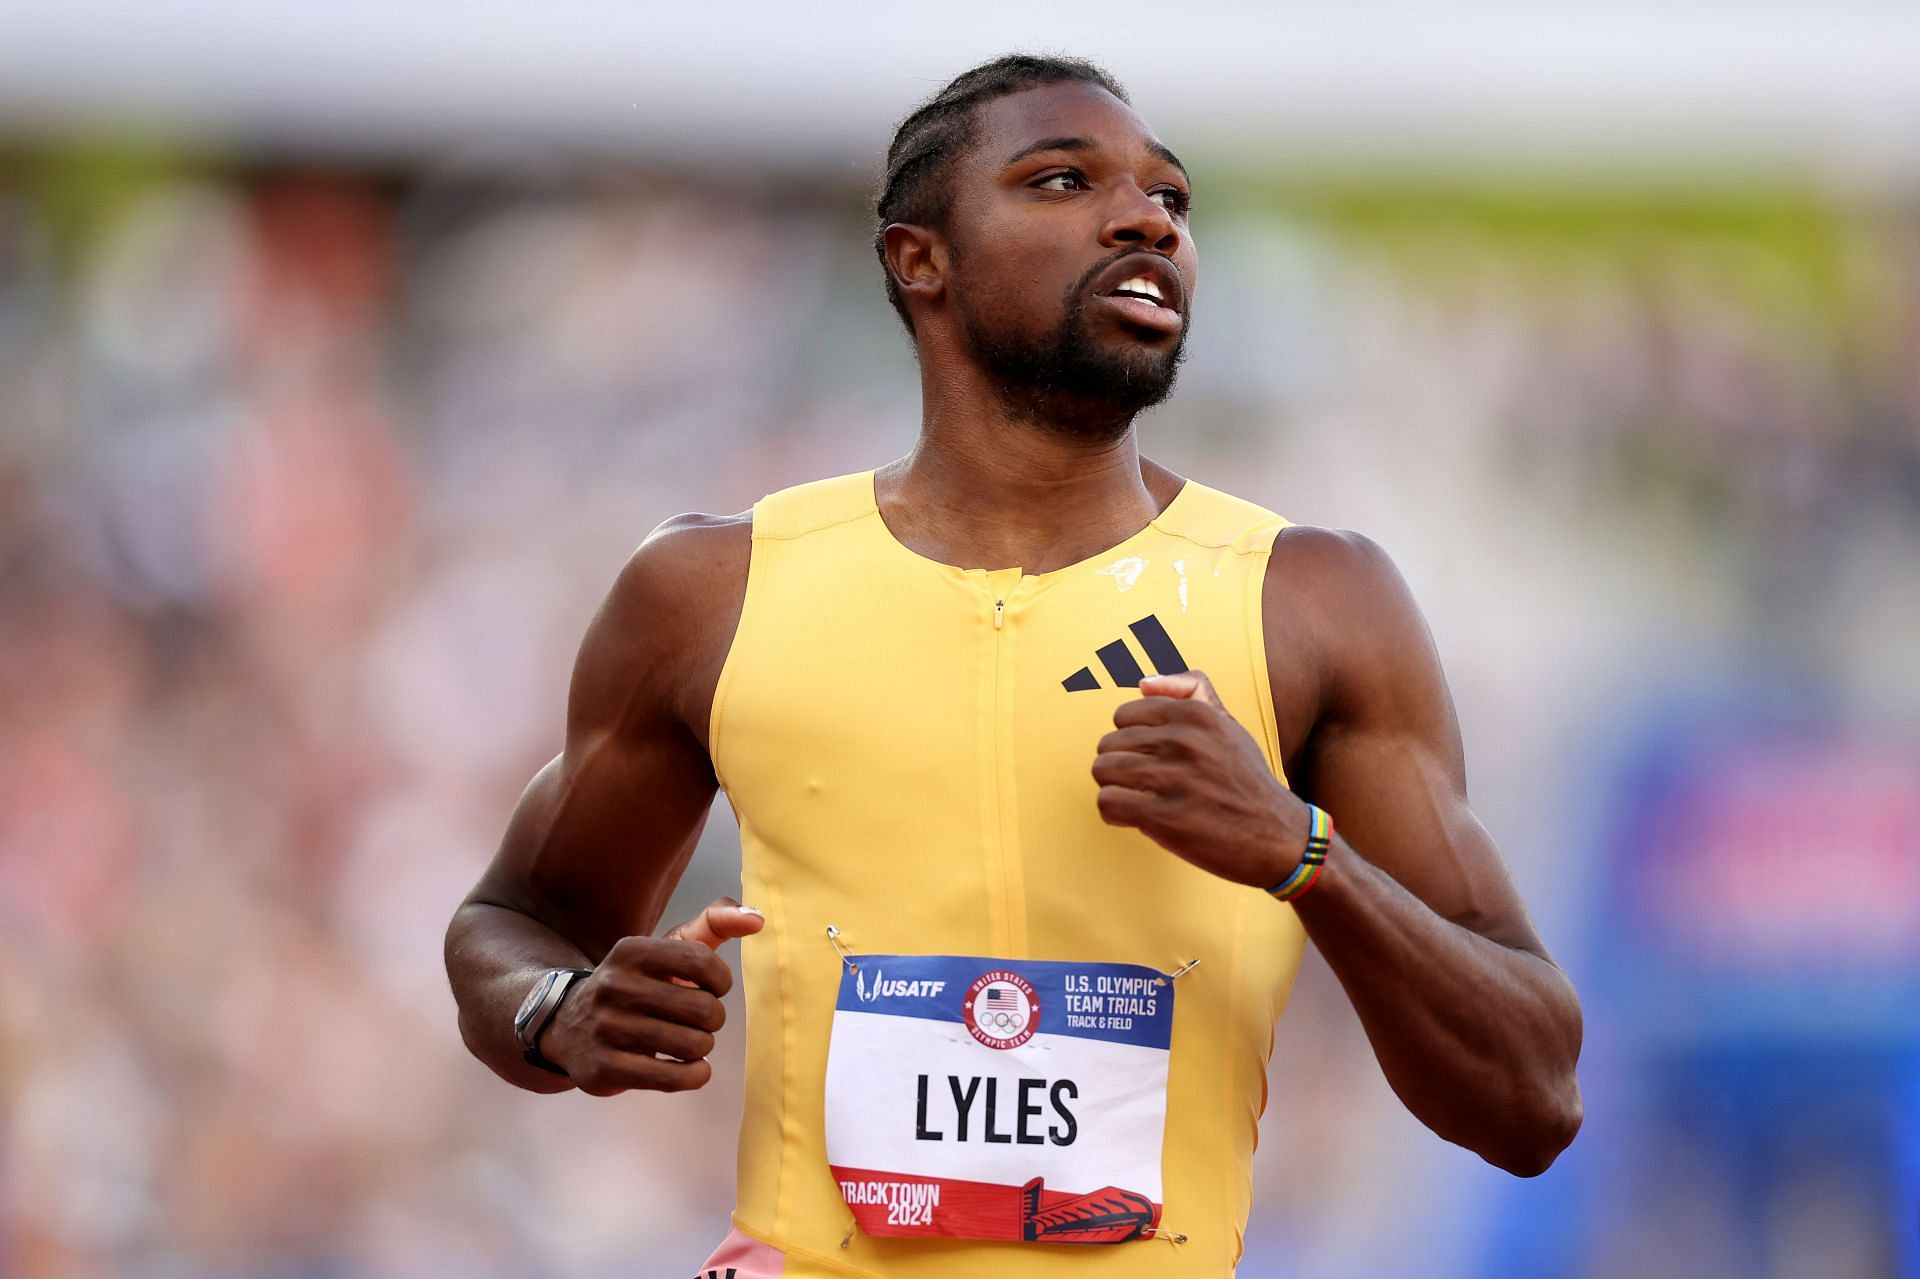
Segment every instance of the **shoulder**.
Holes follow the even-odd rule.
[[[1309,593],[1312,601],[1333,608],[1359,608],[1385,591],[1406,589],[1399,570],[1381,544],[1361,532],[1310,525],[1288,525],[1280,530],[1273,541],[1268,581]]]
[[[1277,603],[1309,618],[1332,632],[1329,637],[1343,644],[1365,644],[1375,638],[1391,638],[1409,623],[1419,623],[1421,615],[1403,576],[1385,549],[1368,535],[1348,530],[1306,525],[1290,525],[1280,530],[1273,542],[1265,588],[1269,608]]]
[[[703,688],[709,697],[740,614],[752,544],[752,516],[750,512],[735,515],[681,514],[661,523],[640,543],[621,568],[588,629],[576,665],[571,699],[577,713],[624,707],[646,719],[647,708],[694,725],[704,721],[699,699]]]
[[[694,605],[736,569],[743,579],[751,548],[753,521],[751,511],[727,516],[693,513],[675,515],[654,528],[631,554],[616,578],[608,599],[609,606],[649,610],[663,604]]]
[[[1270,663],[1278,656],[1295,666],[1304,665],[1317,672],[1323,709],[1351,706],[1356,695],[1372,699],[1438,678],[1437,656],[1427,624],[1406,580],[1386,550],[1372,538],[1355,531],[1296,524],[1281,530],[1274,540],[1263,593]],[[1283,655],[1271,652],[1277,645],[1285,648]]]

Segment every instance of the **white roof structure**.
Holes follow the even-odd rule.
[[[203,142],[398,157],[472,146],[529,145],[704,167],[747,161],[782,172],[851,165],[867,173],[895,118],[958,69],[1007,49],[1072,51],[1108,64],[1175,148],[1227,167],[1302,162],[1399,173],[1460,166],[1575,175],[1639,173],[1660,181],[1811,174],[1820,182],[1877,187],[1920,185],[1920,7],[1901,2],[1437,4],[1390,0],[1311,4],[1089,2],[876,5],[844,0],[667,5],[638,0],[408,0],[402,4],[304,0],[58,0],[0,0],[0,136],[32,138],[127,124]]]

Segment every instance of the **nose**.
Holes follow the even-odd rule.
[[[1131,181],[1124,181],[1115,188],[1117,205],[1102,230],[1102,244],[1112,249],[1127,245],[1150,248],[1171,255],[1180,245],[1181,232],[1172,212],[1166,205]]]

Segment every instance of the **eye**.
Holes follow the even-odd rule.
[[[1183,215],[1191,211],[1192,199],[1190,194],[1177,188],[1170,187],[1161,189],[1153,193],[1156,197],[1163,197],[1163,204],[1173,213]]]
[[[1046,176],[1034,184],[1037,188],[1053,190],[1066,190],[1082,188],[1086,185],[1083,176],[1076,170],[1066,170]],[[1068,182],[1073,186],[1052,186],[1048,185],[1057,182]]]

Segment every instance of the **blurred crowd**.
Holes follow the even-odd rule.
[[[861,189],[744,187],[663,174],[445,165],[398,172],[290,171],[72,146],[0,159],[0,1274],[49,1279],[127,1276],[684,1275],[726,1229],[738,1095],[737,1039],[702,1095],[595,1100],[518,1094],[463,1053],[437,952],[446,918],[489,856],[518,791],[557,746],[576,640],[621,561],[656,522],[682,509],[739,511],[770,489],[896,457],[917,427],[917,378],[868,251]],[[1479,809],[1504,846],[1548,939],[1584,986],[1607,925],[1591,889],[1611,853],[1584,836],[1593,744],[1624,708],[1680,684],[1779,681],[1910,738],[1920,708],[1920,214],[1764,191],[1689,197],[1270,189],[1202,174],[1194,218],[1203,264],[1191,356],[1174,399],[1142,425],[1148,453],[1299,520],[1362,528],[1396,555],[1428,610],[1460,702]],[[1313,968],[1277,1036],[1274,1071],[1295,1100],[1265,1127],[1246,1275],[1477,1274],[1498,1244],[1499,1178],[1417,1130],[1379,1080],[1335,983]],[[722,804],[678,903],[737,890],[737,856]],[[1640,1253],[1596,1249],[1583,1274],[1669,1274]],[[1735,1241],[1705,1238],[1686,1257],[1727,1259]],[[1860,1265],[1891,1264],[1895,1243],[1871,1243]]]

